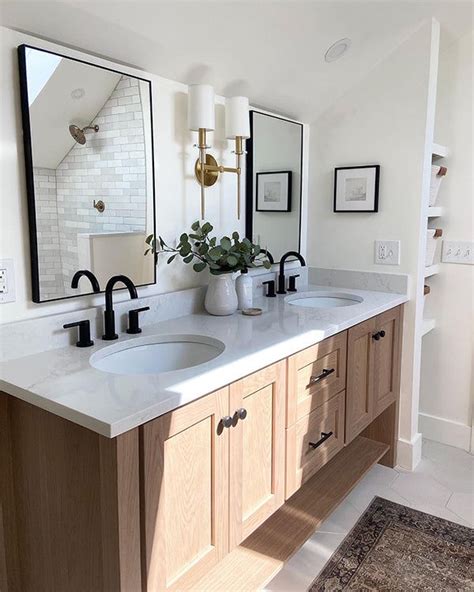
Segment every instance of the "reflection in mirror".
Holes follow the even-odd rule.
[[[247,237],[271,252],[276,262],[288,251],[300,251],[300,246],[303,126],[299,123],[256,111],[250,111],[251,139],[247,141],[247,178],[246,233]]]
[[[103,290],[108,279],[115,274],[126,274],[137,286],[155,283],[155,268],[153,255],[144,256],[146,235],[154,233],[154,194],[151,95],[151,85],[149,81],[25,45],[19,46],[21,88],[29,205],[33,290],[33,301],[40,302],[91,293],[91,284],[83,277],[77,289],[70,288],[72,277],[79,269],[89,269],[94,273]]]

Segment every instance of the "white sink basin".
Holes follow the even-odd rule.
[[[216,339],[198,335],[154,335],[131,340],[109,346],[93,354],[90,359],[90,364],[95,368],[106,372],[125,375],[156,374],[181,370],[202,364],[219,356],[225,349],[225,344]]]
[[[349,293],[324,291],[325,292],[306,292],[289,296],[284,299],[290,305],[303,307],[324,309],[349,306],[355,305],[363,302],[363,298],[357,295]]]

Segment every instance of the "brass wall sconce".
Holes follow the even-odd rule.
[[[249,102],[247,97],[233,97],[226,100],[226,137],[235,141],[236,167],[226,167],[218,164],[215,158],[206,151],[211,147],[207,144],[207,132],[215,130],[215,102],[214,89],[209,85],[190,85],[189,90],[188,117],[190,131],[198,131],[198,142],[196,146],[199,150],[199,156],[195,164],[195,176],[201,188],[201,218],[205,218],[205,188],[213,186],[217,181],[221,173],[229,172],[237,175],[237,216],[240,220],[241,200],[241,158],[244,153],[243,140],[250,137],[249,110]]]

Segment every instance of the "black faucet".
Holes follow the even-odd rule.
[[[72,279],[71,284],[71,288],[76,289],[78,286],[79,279],[83,276],[86,276],[89,280],[95,293],[100,293],[100,286],[98,281],[95,275],[91,271],[84,269],[85,270],[80,270],[75,273]]]
[[[115,332],[115,314],[113,308],[113,289],[116,283],[120,282],[124,284],[128,290],[131,299],[137,299],[138,295],[135,286],[130,278],[124,275],[118,275],[110,278],[107,283],[105,291],[105,305],[106,305],[104,313],[104,334],[102,337],[103,340],[114,340],[118,338],[118,336]]]
[[[278,279],[278,285],[277,294],[286,294],[284,267],[285,261],[290,257],[296,257],[300,262],[302,267],[307,265],[306,264],[305,260],[301,254],[295,251],[289,251],[281,257],[280,264]]]

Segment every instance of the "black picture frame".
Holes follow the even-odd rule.
[[[334,190],[333,213],[378,213],[379,201],[380,165],[357,165],[359,166],[337,167],[335,168],[334,177]],[[370,202],[372,206],[368,208],[341,208],[338,202],[338,176],[340,175],[340,171],[356,171],[358,170],[363,171],[369,169],[374,170],[374,179],[373,196],[371,196]]]
[[[301,154],[299,176],[300,180],[298,190],[299,197],[298,201],[299,207],[298,240],[298,252],[301,252],[302,216],[302,199],[303,177],[303,168],[304,128],[303,124],[287,118],[274,115],[254,109],[249,111],[250,127],[250,138],[246,140],[246,179],[245,183],[246,193],[245,204],[246,202],[245,217],[245,235],[249,240],[253,240],[253,217],[255,205],[253,196],[255,175],[253,162],[255,146],[254,133],[254,119],[255,115],[260,115],[287,122],[299,126],[300,130],[300,150]],[[295,204],[295,192],[292,192],[292,203]],[[274,262],[278,264],[279,260]]]
[[[256,211],[261,212],[273,213],[290,212],[291,210],[292,184],[292,171],[267,171],[263,172],[256,172],[256,202],[255,207]],[[268,209],[259,207],[259,199],[261,196],[259,192],[259,187],[260,185],[259,180],[269,175],[281,175],[284,179],[286,176],[286,183],[287,201],[286,208],[278,209]]]
[[[118,74],[132,77],[148,84],[150,105],[150,137],[151,159],[151,178],[153,213],[153,233],[156,238],[156,203],[155,162],[152,87],[151,80],[104,66],[85,60],[27,44],[22,44],[17,47],[19,70],[20,96],[23,136],[28,216],[32,289],[32,302],[37,303],[46,303],[93,295],[94,291],[56,298],[41,299],[40,288],[39,260],[36,215],[31,127],[28,92],[26,53],[28,49],[39,51]],[[138,287],[157,284],[157,268],[155,259],[155,265],[153,265],[153,281],[136,286]],[[98,292],[105,293],[105,289]]]

